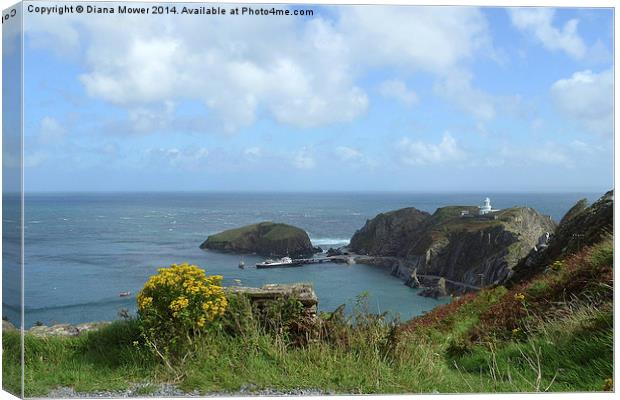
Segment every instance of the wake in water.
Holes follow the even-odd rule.
[[[329,245],[341,247],[339,246],[345,246],[349,244],[349,239],[339,238],[319,238],[315,239],[311,238],[311,242],[314,246]]]

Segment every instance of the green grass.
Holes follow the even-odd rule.
[[[91,332],[75,338],[52,337],[42,338],[25,334],[25,396],[39,396],[47,394],[49,390],[59,386],[71,386],[77,391],[117,390],[127,388],[129,383],[141,381],[146,377],[158,377],[162,369],[157,361],[150,353],[135,347],[132,342],[137,339],[138,332],[135,322],[118,321],[96,332]],[[19,334],[15,332],[3,333],[3,371],[10,376],[19,374]],[[19,387],[11,389],[19,390]]]
[[[4,331],[2,334],[2,373],[3,389],[18,396],[21,396],[21,353],[20,336],[18,331]]]
[[[290,225],[278,223],[275,223],[270,226],[270,230],[263,238],[274,241],[283,240],[295,237],[305,237],[306,233],[301,229]]]
[[[226,242],[236,240],[241,237],[245,235],[258,229],[258,224],[252,224],[254,225],[243,226],[245,227],[236,228],[228,230],[209,236],[208,241],[216,243],[217,242]]]
[[[600,390],[604,379],[612,375],[612,348],[611,311],[575,313],[570,323],[551,322],[545,332],[522,342],[512,341],[497,343],[492,347],[477,344],[457,358],[449,356],[448,347],[455,338],[461,338],[476,322],[476,310],[496,301],[497,294],[489,293],[486,299],[468,305],[468,310],[460,310],[470,318],[455,320],[447,332],[436,330],[406,332],[399,337],[392,352],[378,346],[377,338],[350,328],[355,336],[349,346],[339,346],[320,341],[301,346],[288,344],[279,337],[256,331],[240,336],[231,336],[219,331],[203,339],[194,355],[182,368],[184,374],[180,379],[161,365],[144,347],[135,347],[131,341],[137,332],[132,322],[118,322],[99,332],[94,332],[78,338],[37,338],[26,335],[26,396],[44,396],[57,386],[69,386],[80,392],[126,389],[134,384],[151,382],[140,392],[147,396],[160,382],[176,382],[186,391],[197,389],[203,394],[218,392],[233,392],[249,386],[258,389],[277,389],[318,388],[331,393],[358,393],[495,392],[549,390],[553,391]],[[16,357],[16,335],[5,335],[5,358]],[[536,359],[536,351],[542,361],[542,381],[536,386],[536,371],[527,362]],[[9,366],[7,373],[11,374],[13,366]]]
[[[263,238],[275,241],[282,240],[301,235],[303,236],[307,234],[299,228],[287,224],[268,222],[262,222],[260,223],[228,230],[209,236],[208,241],[212,243],[231,242],[240,240],[245,236],[253,232],[257,232],[261,229],[266,229],[267,231]]]
[[[445,206],[437,209],[432,215],[432,220],[434,224],[440,224],[446,221],[456,218],[461,218],[461,211],[468,211],[470,215],[477,215],[479,210],[477,206]]]
[[[476,345],[466,354],[452,360],[462,370],[471,373],[480,373],[495,376],[496,380],[513,387],[514,391],[598,391],[602,390],[604,379],[613,376],[613,364],[611,356],[613,349],[613,316],[610,308],[602,311],[585,307],[575,312],[568,320],[545,323],[540,332],[528,337],[498,344]]]
[[[254,314],[247,300],[232,301],[221,327],[198,340],[190,358],[171,370],[141,342],[137,321],[118,321],[98,331],[72,338],[25,336],[26,369],[25,374],[25,396],[44,396],[58,386],[69,386],[80,392],[126,389],[138,384],[140,394],[149,395],[162,383],[174,383],[188,391],[197,390],[202,393],[233,392],[249,387],[259,389],[319,389],[331,393],[420,393],[568,391],[600,391],[613,373],[613,308],[609,276],[613,263],[613,243],[609,239],[563,260],[561,268],[545,272],[516,288],[493,287],[464,297],[405,324],[394,326],[383,316],[368,314],[362,300],[354,312],[355,324],[338,312],[322,315],[320,323],[300,328],[281,315],[288,315],[282,304],[265,314]],[[7,331],[3,336],[3,368],[5,387],[19,394],[19,334]],[[523,304],[515,299],[515,293],[527,293]],[[588,283],[569,286],[577,278]],[[557,288],[570,288],[570,296]],[[519,330],[510,336],[515,325]]]

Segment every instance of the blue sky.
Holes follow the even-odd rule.
[[[26,14],[24,50],[25,98],[25,186],[30,191],[155,190],[257,190],[548,191],[602,191],[613,187],[613,15],[610,9],[507,9],[501,8],[348,6],[344,7],[313,7],[313,17],[249,17],[74,15],[48,17]]]

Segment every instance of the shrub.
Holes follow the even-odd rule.
[[[452,359],[459,358],[465,355],[472,353],[473,349],[473,345],[469,338],[460,337],[456,338],[453,338],[449,341],[445,351],[447,356]]]
[[[167,268],[160,268],[157,274],[151,277],[137,296],[138,310],[138,318],[143,337],[146,341],[169,366],[169,358],[181,357],[185,358],[196,338],[208,330],[213,323],[226,311],[228,304],[221,282],[222,276],[206,276],[205,271],[197,266],[185,263],[180,265],[174,264]]]
[[[250,300],[246,295],[238,293],[229,293],[228,298],[228,306],[224,314],[221,319],[222,328],[225,333],[231,336],[249,336],[254,333],[255,333],[258,325],[253,312],[253,308]]]
[[[534,281],[528,288],[527,291],[532,297],[536,298],[540,298],[545,296],[549,290],[549,285],[546,281],[540,280],[536,280],[538,281]]]
[[[610,239],[594,247],[589,256],[589,261],[593,268],[597,272],[601,269],[605,267],[613,265],[613,240]]]

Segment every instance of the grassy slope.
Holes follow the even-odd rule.
[[[301,229],[287,224],[275,223],[271,227],[268,233],[263,238],[274,241],[284,240],[298,236],[305,237],[306,233]]]
[[[254,231],[257,231],[258,227],[258,224],[252,224],[254,225],[243,226],[245,227],[236,228],[228,230],[209,236],[208,241],[211,242],[227,242],[236,240],[241,237]]]
[[[299,235],[305,235],[304,231],[293,226],[285,224],[268,222],[262,222],[264,223],[250,225],[238,228],[227,230],[220,233],[209,236],[208,241],[212,243],[225,242],[234,242],[246,235],[259,230],[259,224],[263,229],[268,226],[269,230],[263,238],[270,240],[280,240],[285,239]]]
[[[463,297],[393,330],[379,319],[366,325],[340,327],[344,341],[321,340],[302,347],[290,344],[281,336],[268,335],[257,329],[232,337],[220,331],[204,339],[195,355],[183,368],[184,374],[177,382],[185,389],[199,389],[202,393],[237,390],[248,385],[258,388],[318,388],[338,393],[496,392],[501,391],[584,391],[601,390],[613,371],[612,285],[613,245],[611,239],[568,258],[534,279],[510,290],[500,286]],[[135,322],[117,322],[100,331],[76,338],[38,338],[26,336],[26,396],[44,395],[56,386],[71,386],[80,391],[126,388],[133,383],[174,381],[175,375],[167,370],[145,349],[132,343],[138,338]],[[5,377],[15,375],[18,362],[18,336],[8,332],[3,339]],[[526,297],[522,302],[514,297],[519,292]]]

